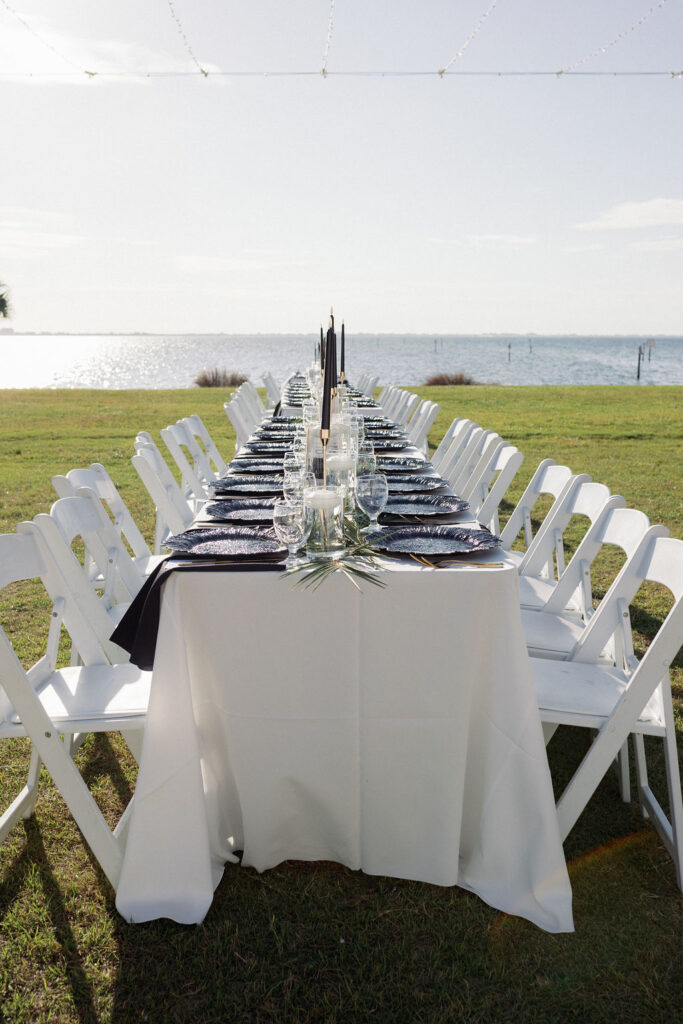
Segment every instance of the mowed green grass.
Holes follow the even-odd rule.
[[[552,936],[521,920],[500,915],[467,892],[353,873],[335,864],[287,863],[262,875],[238,868],[228,869],[204,924],[188,928],[166,921],[131,927],[117,915],[112,893],[50,780],[43,776],[35,817],[16,827],[0,849],[0,1021],[305,1022],[466,1022],[665,1021],[679,1020],[682,994],[680,965],[681,901],[671,860],[635,804],[623,805],[610,773],[565,844],[574,892],[575,934]],[[519,446],[526,459],[508,496],[508,511],[542,458],[550,457],[601,482],[683,538],[682,440],[683,388],[513,388],[475,387],[417,389],[442,405],[430,439],[436,444],[455,415],[469,416]],[[151,392],[59,391],[0,391],[0,529],[5,532],[53,504],[50,476],[99,460],[107,467],[148,539],[152,534],[154,511],[130,463],[134,433],[145,428],[158,438],[159,429],[183,415],[198,411],[227,458],[234,448],[234,434],[221,406],[228,393],[214,390]],[[114,821],[135,787],[135,766],[118,736],[89,738],[77,758],[106,814]],[[12,588],[0,603],[0,617],[26,665],[42,653],[48,609],[35,588]],[[26,741],[0,743],[0,803],[3,807],[22,784],[29,759]],[[642,653],[670,604],[659,588],[650,588],[633,611],[635,644]],[[548,749],[554,778],[560,787],[584,752],[587,738],[568,729],[559,731]],[[594,593],[601,597],[618,565],[618,559],[602,558],[594,573]],[[678,705],[683,688],[680,656],[672,673]],[[662,773],[654,741],[652,781],[661,791]],[[571,531],[569,551],[581,534]]]

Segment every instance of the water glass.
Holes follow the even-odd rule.
[[[388,498],[388,486],[386,476],[382,474],[372,473],[358,476],[356,480],[356,500],[359,507],[370,518],[370,524],[360,532],[368,532],[378,527],[378,517],[385,508]]]
[[[290,504],[303,502],[303,496],[304,484],[301,470],[297,465],[296,470],[285,471],[283,482],[283,493],[284,499]]]
[[[297,563],[296,553],[306,540],[306,514],[302,503],[290,503],[283,499],[277,499],[274,505],[273,514],[273,525],[277,537],[287,547],[288,556],[284,566],[288,569],[293,568]]]
[[[368,474],[374,474],[376,470],[376,459],[373,442],[368,440],[363,440],[359,442],[358,448],[356,472],[358,476]]]

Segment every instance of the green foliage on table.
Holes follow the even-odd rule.
[[[323,581],[338,572],[345,576],[357,589],[361,589],[360,582],[366,582],[382,588],[387,586],[385,580],[379,574],[379,564],[376,551],[367,540],[356,521],[350,516],[344,516],[345,551],[340,558],[325,560],[310,560],[302,562],[286,572],[282,578],[298,577],[293,583],[294,587],[317,590]]]

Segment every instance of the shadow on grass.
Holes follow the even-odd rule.
[[[93,986],[86,971],[70,921],[70,915],[65,903],[63,893],[49,865],[40,827],[34,817],[22,822],[27,843],[6,874],[6,880],[0,888],[0,917],[4,917],[8,909],[20,896],[32,874],[36,872],[55,940],[59,946],[64,966],[64,975],[68,983],[78,1020],[84,1024],[99,1024],[95,1006]]]

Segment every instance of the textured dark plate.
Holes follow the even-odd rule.
[[[169,538],[164,542],[164,546],[175,552],[194,557],[224,558],[234,560],[264,559],[278,561],[286,557],[287,551],[278,540],[252,527],[229,526],[187,531],[183,533]]]
[[[409,441],[400,439],[401,438],[383,440],[379,439],[370,438],[373,442],[374,447],[376,452],[381,451],[400,451],[409,447]]]
[[[270,428],[261,428],[253,435],[255,439],[269,443],[285,443],[293,441],[297,433],[293,430],[273,430]]]
[[[387,518],[394,516],[415,516],[419,517],[455,514],[469,509],[469,503],[465,500],[452,495],[408,494],[390,495],[382,516]]]
[[[283,476],[251,476],[231,475],[209,483],[209,488],[215,495],[226,494],[281,494],[283,482]]]
[[[409,473],[417,471],[423,471],[430,465],[424,460],[413,457],[401,456],[382,456],[377,458],[377,471],[382,473],[393,472]]]
[[[263,523],[272,523],[273,511],[275,498],[235,498],[208,502],[202,509],[200,519],[209,520]]]
[[[434,477],[421,475],[409,475],[402,477],[396,476],[388,476],[388,483],[389,493],[408,492],[415,492],[436,490],[445,483],[439,476]]]
[[[442,556],[456,554],[467,554],[492,550],[500,545],[500,539],[487,531],[470,529],[451,525],[434,525],[428,524],[405,527],[399,527],[367,533],[366,538],[376,549],[390,553],[398,553]]]
[[[273,440],[273,442],[259,441],[247,442],[244,446],[245,451],[261,454],[274,456],[283,455],[290,450],[291,446],[286,444],[280,440]]]
[[[282,473],[283,465],[283,459],[255,458],[245,458],[243,459],[235,459],[230,464],[230,469],[236,473],[257,473],[263,475]]]

